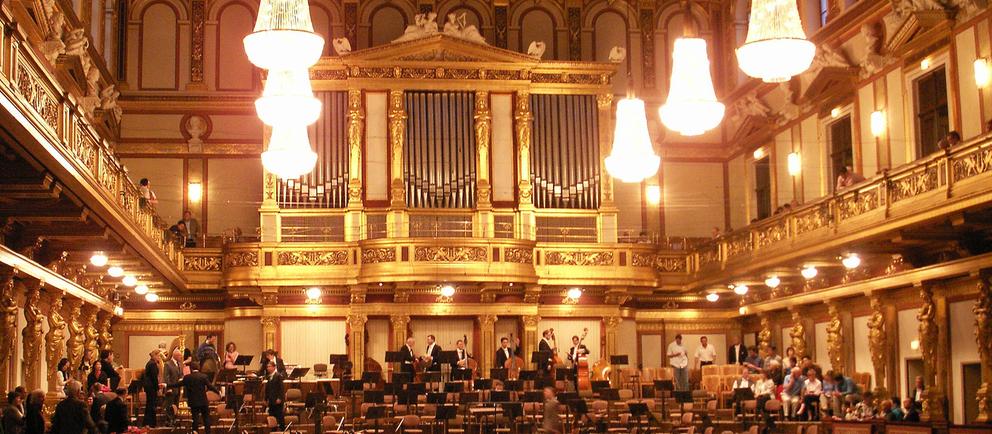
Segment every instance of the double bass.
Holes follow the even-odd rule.
[[[467,335],[463,335],[463,341],[466,348],[465,350],[466,354],[466,360],[457,362],[464,368],[468,369],[472,372],[471,377],[475,379],[478,375],[478,364],[472,355],[467,352],[467,350],[469,343]]]
[[[575,366],[577,379],[577,387],[578,391],[592,391],[588,360],[588,354],[575,354],[573,362]],[[581,346],[588,333],[588,329],[584,327],[583,333],[579,340],[577,347]]]
[[[550,365],[550,370],[551,378],[554,379],[558,378],[557,375],[557,368],[564,365],[559,355],[555,332],[553,328],[551,328],[550,331],[551,340],[553,344],[552,353],[552,359]]]
[[[524,360],[516,354],[518,347],[512,333],[510,333],[509,339],[511,343],[511,357],[506,360],[503,367],[507,369],[507,380],[513,380],[517,379],[524,364]]]

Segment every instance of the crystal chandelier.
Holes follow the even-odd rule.
[[[644,101],[633,97],[628,97],[618,102],[614,135],[614,140],[611,153],[605,160],[606,167],[611,176],[625,182],[640,182],[656,173],[660,164],[660,158],[654,152],[648,130]]]
[[[264,69],[305,69],[315,64],[322,54],[324,41],[322,37],[314,33],[307,0],[262,0],[253,32],[246,36],[243,40],[246,53],[252,64]]]
[[[268,126],[310,125],[317,121],[320,115],[321,105],[320,101],[314,97],[307,69],[298,69],[296,70],[272,70],[268,75],[263,92],[262,97],[256,100],[255,105],[259,118]]]
[[[266,170],[283,179],[290,179],[297,178],[313,170],[318,156],[311,148],[306,125],[292,125],[290,126],[273,126],[267,150],[261,154],[262,163]]]
[[[706,49],[706,40],[699,38],[682,37],[675,40],[674,44],[672,73],[669,91],[666,103],[660,107],[659,113],[661,120],[668,128],[678,132],[684,136],[692,136],[699,135],[718,126],[724,115],[724,105],[716,99]],[[685,20],[692,19],[685,16]]]
[[[795,0],[752,0],[746,41],[736,52],[739,65],[742,71],[749,76],[761,79],[766,82],[784,82],[808,69],[815,54],[815,45],[806,39]]]

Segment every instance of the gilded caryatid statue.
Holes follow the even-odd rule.
[[[82,321],[82,301],[73,299],[69,302],[66,320],[68,329],[70,333],[70,338],[67,347],[67,357],[70,361],[70,365],[74,369],[80,365],[85,351],[85,344],[86,340],[85,331],[85,327]]]
[[[881,397],[886,396],[885,382],[886,380],[886,369],[888,361],[887,344],[887,333],[882,301],[877,297],[871,297],[870,302],[872,312],[868,319],[869,348],[871,356],[875,378],[875,395]]]
[[[944,401],[942,388],[939,380],[941,377],[937,352],[939,334],[936,315],[936,305],[931,287],[923,286],[920,293],[922,302],[917,318],[919,322],[919,334],[920,350],[924,367],[924,380],[926,384],[926,388],[922,402],[921,419],[933,421],[944,421]]]
[[[95,308],[89,308],[85,314],[84,328],[85,340],[85,349],[95,354],[99,353],[99,347],[98,342],[99,332],[96,319],[97,309]]]
[[[46,357],[48,369],[47,375],[49,387],[49,391],[54,391],[58,374],[57,370],[58,362],[65,356],[65,348],[67,324],[62,315],[63,301],[61,293],[52,296],[50,309],[48,317],[48,322],[49,330],[45,337]]]
[[[761,328],[758,334],[758,339],[760,351],[762,356],[767,356],[769,353],[772,337],[772,333],[771,318],[766,315],[760,317]]]
[[[979,296],[973,309],[976,320],[975,336],[981,364],[983,371],[983,382],[977,393],[978,411],[976,422],[984,423],[992,421],[992,283],[989,275],[983,274],[979,278],[978,289]]]
[[[99,315],[98,328],[98,346],[100,350],[112,350],[112,344],[113,338],[112,333],[111,322],[113,315],[108,312],[101,312]]]
[[[806,345],[805,327],[802,322],[803,318],[799,311],[796,310],[792,312],[792,317],[793,325],[789,333],[794,351],[797,358],[801,358],[808,355]]]
[[[22,331],[23,343],[23,383],[31,390],[40,386],[38,375],[38,369],[40,363],[44,316],[39,308],[40,300],[40,283],[34,283],[27,289],[24,308],[25,326]]]
[[[845,372],[843,353],[844,340],[840,315],[838,308],[835,304],[828,305],[828,312],[830,319],[826,325],[828,355],[831,363],[832,370],[836,372]]]
[[[0,288],[0,319],[0,367],[5,368],[8,362],[13,360],[14,346],[16,341],[17,331],[18,307],[16,302],[15,289],[15,279],[18,273],[17,269],[10,269]],[[8,371],[7,369],[1,369],[4,373]]]

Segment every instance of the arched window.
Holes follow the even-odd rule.
[[[559,55],[556,32],[555,30],[557,26],[552,16],[548,11],[541,8],[534,8],[522,13],[519,24],[520,29],[519,47],[519,51],[526,53],[532,41],[544,41],[546,48],[544,59],[560,59]]]
[[[406,19],[401,10],[392,6],[384,5],[372,13],[370,22],[371,26],[369,33],[369,46],[372,47],[388,43],[402,35],[406,27],[407,23]]]
[[[218,14],[217,37],[217,60],[216,89],[221,90],[251,90],[255,88],[255,69],[248,60],[243,47],[243,38],[253,30],[255,18],[251,9],[245,4],[238,2],[233,2],[222,7]]]

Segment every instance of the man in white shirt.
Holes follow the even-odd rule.
[[[695,356],[695,363],[700,369],[704,366],[711,365],[715,362],[716,354],[715,346],[708,346],[708,338],[705,336],[701,336],[700,341],[701,345],[696,349]]]
[[[670,343],[667,349],[667,355],[670,365],[674,371],[674,377],[676,390],[681,391],[689,391],[688,360],[686,351],[682,344],[682,334],[677,334],[674,341]]]
[[[822,392],[822,382],[817,378],[815,369],[809,369],[807,372],[807,377],[802,390],[803,398],[803,406],[799,413],[805,416],[805,420],[812,421],[819,420],[818,406]]]
[[[738,389],[752,389],[752,383],[749,378],[750,374],[750,370],[747,368],[741,368],[741,376],[735,380],[732,386],[732,391],[736,391]],[[735,414],[742,414],[742,406],[743,402],[736,399],[736,393],[734,406],[735,410]]]
[[[425,354],[425,356],[430,358],[430,364],[426,370],[433,372],[441,372],[441,365],[439,360],[440,354],[442,350],[440,346],[436,344],[436,339],[434,335],[428,335],[427,338],[428,345]]]
[[[794,367],[786,377],[783,383],[783,388],[781,395],[783,406],[783,411],[786,418],[791,418],[795,417],[798,409],[805,381],[800,368]]]

